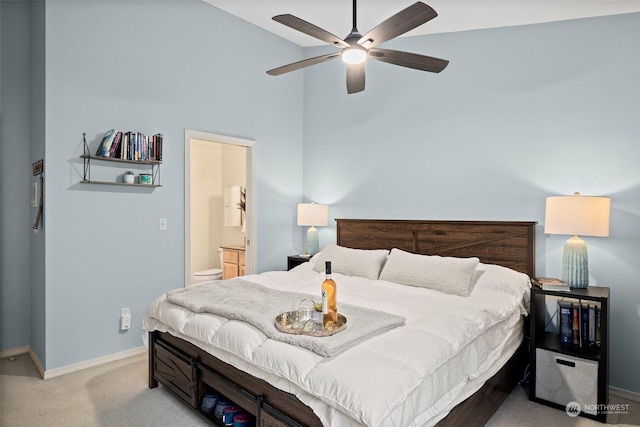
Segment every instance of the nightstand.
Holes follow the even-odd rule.
[[[581,415],[605,423],[608,402],[609,310],[610,289],[606,287],[589,287],[585,289],[573,288],[569,291],[549,291],[532,284],[531,293],[530,328],[531,346],[530,356],[531,366],[530,389],[529,396],[531,400],[566,411],[570,416]],[[561,341],[562,311],[568,316],[565,328],[569,328],[566,342]],[[551,307],[550,313],[557,321],[556,325],[545,316],[547,304]],[[577,327],[578,332],[572,331]]]
[[[307,256],[297,255],[292,255],[287,257],[287,270],[290,270],[295,267],[301,264],[309,261],[311,257],[311,255]]]

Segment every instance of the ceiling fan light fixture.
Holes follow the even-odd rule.
[[[363,48],[359,46],[354,46],[347,48],[342,51],[342,58],[345,63],[350,64],[360,64],[365,62],[367,58],[367,51]]]
[[[347,93],[351,94],[363,91],[365,86],[365,62],[370,59],[395,65],[435,73],[439,73],[448,65],[449,61],[424,55],[379,48],[380,44],[395,38],[435,18],[439,15],[429,6],[419,1],[386,19],[363,36],[359,32],[357,28],[356,12],[357,0],[353,0],[353,21],[352,30],[344,40],[315,25],[289,14],[278,15],[273,17],[275,21],[334,46],[342,50],[303,60],[266,71],[270,75],[279,75],[330,60],[340,56],[347,65],[346,72]]]

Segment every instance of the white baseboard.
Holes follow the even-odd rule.
[[[45,372],[37,356],[33,351],[30,347],[28,352],[40,375],[40,377],[44,379],[45,375]]]
[[[640,403],[640,393],[637,393],[622,389],[610,386],[609,391],[610,395],[614,395],[620,397],[625,398],[625,399]]]
[[[43,368],[38,358],[29,345],[0,352],[0,358],[11,357],[23,354],[28,353],[40,374],[42,379],[47,379],[89,368],[141,354],[146,353],[147,349],[143,346],[90,360],[46,371]]]
[[[45,371],[43,374],[43,379],[47,379],[93,367],[141,354],[148,352],[145,347],[141,346],[133,349],[127,350],[109,355],[70,365]]]
[[[0,351],[0,358],[4,358],[11,357],[27,353],[29,353],[31,347],[27,346],[23,346],[25,347],[21,347],[13,349],[6,350],[4,351]]]

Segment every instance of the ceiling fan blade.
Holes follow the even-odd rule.
[[[347,77],[346,81],[347,85],[347,93],[350,94],[360,92],[364,90],[365,86],[365,72],[364,63],[359,64],[349,64],[347,67]]]
[[[371,48],[405,33],[423,24],[436,17],[437,13],[429,6],[421,2],[417,2],[412,5],[397,13],[381,23],[362,37],[357,43],[366,48]]]
[[[328,54],[303,60],[286,65],[267,71],[267,74],[274,76],[280,75],[289,72],[293,71],[309,66],[324,62],[332,59],[336,57],[340,56],[340,51],[336,53]]]
[[[341,39],[325,30],[290,14],[276,15],[272,19],[282,24],[318,39],[326,42],[340,48],[344,48],[349,47],[349,44],[345,42]]]
[[[392,64],[415,69],[420,70],[437,73],[441,72],[448,65],[449,61],[447,60],[407,52],[385,49],[374,48],[369,50],[368,58]]]

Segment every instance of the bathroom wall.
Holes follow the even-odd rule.
[[[221,231],[224,220],[223,206],[222,163],[222,144],[201,140],[191,139],[191,167],[190,171],[191,183],[190,209],[191,215],[190,225],[191,265],[191,275],[196,271],[220,267],[218,256],[218,248],[221,243]]]
[[[246,169],[245,164],[246,148],[229,144],[225,144],[196,139],[191,139],[191,163],[190,171],[191,187],[190,208],[191,212],[190,229],[190,236],[191,258],[190,266],[191,276],[196,271],[214,268],[221,268],[219,260],[218,249],[221,245],[244,245],[244,234],[241,226],[229,227],[224,225],[224,202],[223,195],[225,186],[240,185],[244,188],[246,184]]]

